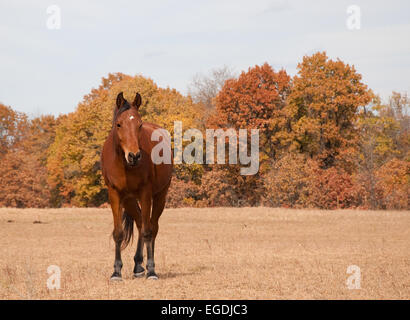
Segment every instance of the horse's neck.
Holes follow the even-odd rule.
[[[112,153],[113,151],[115,161],[120,162],[121,164],[123,163],[122,159],[123,155],[123,151],[121,149],[120,145],[118,141],[118,137],[115,134],[113,129],[112,134],[112,142],[113,140],[112,147]]]

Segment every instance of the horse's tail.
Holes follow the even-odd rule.
[[[123,223],[124,233],[124,237],[122,243],[121,249],[125,249],[128,245],[133,240],[134,220],[125,210],[122,217]]]

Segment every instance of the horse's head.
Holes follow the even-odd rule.
[[[139,163],[142,157],[140,149],[138,136],[142,126],[142,120],[138,112],[138,110],[141,104],[141,97],[138,92],[132,104],[129,104],[127,100],[123,96],[122,92],[117,95],[116,104],[113,121],[113,126],[114,134],[116,135],[118,143],[124,154],[125,159],[128,165],[135,166]]]

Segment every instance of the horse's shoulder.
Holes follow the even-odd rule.
[[[156,124],[151,123],[147,122],[144,122],[143,125],[143,141],[148,144],[150,149],[154,147],[158,142],[158,139],[152,139],[153,135],[153,134],[156,130],[160,129],[164,130],[165,129]]]
[[[163,129],[162,127],[156,124],[148,122],[143,122],[143,129],[151,132],[156,130],[159,129]]]

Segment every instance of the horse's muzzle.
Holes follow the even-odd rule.
[[[129,152],[127,157],[127,161],[130,166],[137,166],[140,161],[142,157],[140,150],[139,152],[135,153]]]

